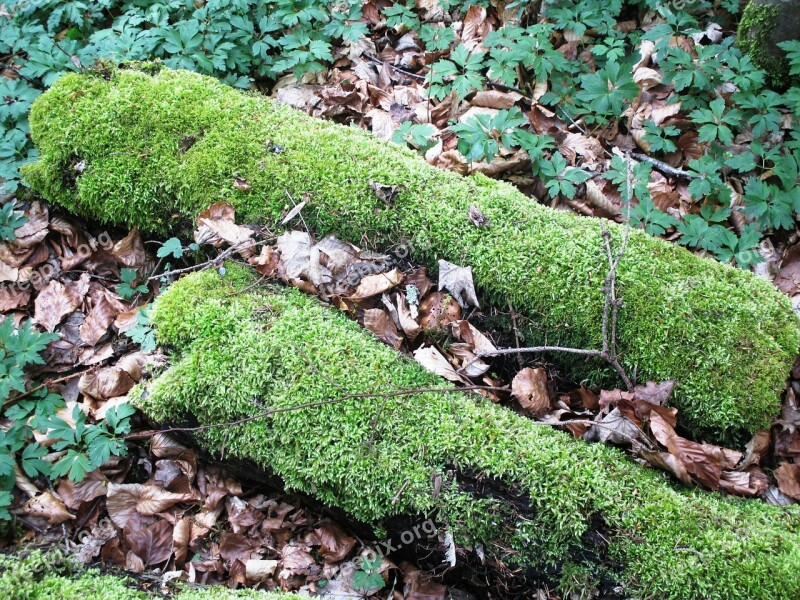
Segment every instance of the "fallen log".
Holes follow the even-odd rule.
[[[39,161],[25,168],[25,178],[40,194],[76,213],[108,223],[133,225],[154,234],[189,227],[195,215],[217,201],[228,200],[245,222],[262,223],[274,230],[292,205],[288,198],[308,198],[302,216],[317,235],[333,234],[357,244],[379,247],[405,243],[416,260],[434,268],[440,258],[471,266],[482,297],[505,308],[510,303],[534,324],[520,331],[526,344],[600,348],[604,299],[601,289],[607,268],[600,221],[546,208],[507,184],[478,175],[466,178],[428,166],[421,158],[358,129],[311,118],[265,98],[241,93],[205,76],[148,65],[141,70],[112,70],[66,75],[34,104],[30,119],[32,135],[40,153]],[[620,315],[617,346],[624,368],[642,381],[676,379],[673,402],[680,410],[681,425],[700,437],[735,445],[769,424],[778,413],[781,393],[800,342],[798,323],[787,298],[751,273],[698,257],[674,245],[634,229],[617,272],[619,295],[625,300]],[[594,383],[616,382],[614,371],[597,361],[570,362],[571,376]],[[492,226],[478,228],[469,218],[471,206],[480,212]],[[623,228],[608,222],[615,244],[619,244]],[[390,193],[376,194],[377,184],[389,187]]]
[[[223,278],[214,269],[193,274],[172,285],[157,301],[151,316],[159,343],[174,351],[171,367],[133,395],[133,399],[154,421],[192,424],[187,429],[202,445],[227,459],[250,460],[282,478],[286,485],[342,509],[359,520],[379,527],[397,515],[434,515],[443,533],[450,532],[460,549],[481,547],[487,556],[508,564],[533,567],[592,582],[612,578],[623,597],[694,598],[796,598],[800,591],[800,511],[674,486],[663,474],[635,464],[614,448],[585,442],[522,417],[479,396],[460,392],[372,337],[343,314],[294,289],[255,287],[256,276],[236,265],[229,265]]]
[[[44,598],[57,598],[61,600],[84,600],[98,598],[109,600],[147,600],[160,594],[144,591],[153,588],[158,589],[163,582],[161,576],[148,574],[140,575],[117,572],[102,572],[97,569],[80,570],[58,551],[43,552],[36,550],[28,554],[0,554],[0,597],[16,600],[40,600]],[[178,600],[300,600],[298,595],[276,592],[266,592],[247,589],[233,590],[221,585],[207,586],[174,583],[175,587],[184,588],[169,597]]]

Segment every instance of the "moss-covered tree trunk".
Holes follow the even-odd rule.
[[[781,42],[800,39],[800,0],[751,0],[743,13],[738,30],[738,44],[741,49],[749,54],[756,65],[767,71],[772,84],[781,87],[785,84],[788,71],[784,51],[777,46]]]
[[[505,307],[510,303],[527,318],[526,343],[592,348],[601,347],[604,298],[601,289],[608,267],[600,221],[544,207],[508,184],[479,176],[465,177],[435,169],[418,156],[358,129],[315,119],[265,98],[244,94],[207,77],[150,65],[146,71],[122,70],[66,75],[34,103],[30,119],[32,136],[40,151],[39,161],[26,167],[25,178],[47,198],[81,215],[160,233],[192,225],[198,212],[223,199],[234,205],[240,219],[277,229],[291,205],[286,197],[308,198],[303,219],[317,236],[332,234],[361,246],[385,247],[407,243],[414,260],[435,269],[440,259],[471,266],[478,290],[486,301]],[[704,439],[743,442],[778,416],[781,394],[800,342],[800,331],[789,301],[769,283],[746,271],[700,258],[675,245],[634,229],[616,274],[624,304],[620,315],[618,349],[625,367],[641,381],[677,380],[673,401],[683,425]],[[602,364],[582,359],[571,364],[574,379],[615,385],[616,375]],[[397,194],[390,203],[374,194],[375,184],[395,186]],[[490,227],[475,227],[468,215],[474,206],[492,223]],[[605,222],[616,245],[624,234],[621,225]]]
[[[281,477],[290,489],[300,490],[373,526],[390,528],[400,516],[433,515],[442,535],[452,533],[462,561],[479,545],[490,558],[553,576],[549,583],[582,581],[581,590],[603,579],[621,587],[621,597],[672,599],[794,599],[800,596],[800,512],[797,507],[784,508],[670,485],[665,474],[635,464],[614,448],[585,442],[520,416],[477,395],[466,395],[378,341],[343,314],[296,290],[255,286],[256,274],[230,264],[223,278],[214,269],[191,275],[171,286],[157,301],[151,317],[159,343],[171,352],[171,367],[135,395],[135,402],[157,422],[218,424],[195,432],[200,442],[211,451],[227,458],[247,459]]]

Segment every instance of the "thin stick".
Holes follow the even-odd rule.
[[[644,161],[654,165],[656,169],[667,175],[688,179],[696,179],[700,176],[674,167],[664,162],[644,154],[635,152],[631,155],[638,160]]]
[[[245,242],[240,242],[231,246],[216,257],[203,263],[185,268],[173,270],[160,274],[152,276],[147,279],[148,282],[159,279],[163,277],[170,277],[205,269],[217,265],[240,249]],[[253,240],[246,240],[246,242],[250,242]]]

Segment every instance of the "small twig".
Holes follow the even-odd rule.
[[[393,498],[391,502],[392,507],[393,506],[397,504],[404,491],[410,483],[410,480],[407,480],[398,491]]]
[[[55,379],[47,379],[39,385],[24,393],[9,399],[2,404],[2,410],[44,388],[76,378],[89,373],[95,370],[104,364],[107,361],[101,361],[101,362],[86,369],[78,372]]]
[[[180,269],[170,271],[157,275],[153,275],[147,279],[148,282],[165,277],[170,277],[205,269],[217,265],[240,249],[243,244],[252,241],[248,239],[246,242],[240,242],[231,246],[216,257],[200,264]]]
[[[442,393],[449,394],[480,390],[507,391],[507,388],[494,386],[475,385],[455,388],[421,388],[379,393],[368,393],[348,394],[337,398],[305,403],[288,407],[283,407],[267,410],[260,413],[232,421],[216,423],[192,427],[176,427],[157,430],[149,430],[128,435],[124,438],[129,441],[146,439],[158,434],[177,432],[192,433],[220,427],[230,427],[244,424],[276,414],[289,412],[343,402],[350,399],[390,398],[427,393]]]
[[[306,232],[310,232],[311,231],[308,226],[304,219],[304,218],[301,210],[301,212],[299,212],[297,216],[299,217],[305,228]],[[284,189],[287,196],[296,208],[297,204],[289,192],[288,189]]]
[[[517,323],[516,314],[513,307],[509,301],[509,308],[515,339],[515,344],[517,348],[520,348],[520,344],[518,327]],[[517,357],[519,367],[521,370],[524,366],[524,362],[522,354],[518,354]]]
[[[630,154],[638,160],[644,161],[649,163],[656,167],[656,169],[664,174],[676,177],[688,179],[696,179],[700,176],[674,167],[664,162],[641,153],[634,152]]]

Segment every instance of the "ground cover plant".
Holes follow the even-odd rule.
[[[240,89],[267,95],[317,117],[361,127],[412,151],[440,169],[507,180],[535,202],[589,216],[608,217],[742,270],[752,270],[800,304],[799,250],[797,232],[800,41],[784,41],[779,61],[761,51],[773,18],[753,4],[740,19],[741,2],[588,1],[520,2],[251,0],[75,1],[28,0],[0,5],[0,376],[3,418],[0,428],[0,532],[6,538],[65,547],[81,564],[123,564],[151,592],[160,577],[200,582],[364,596],[386,585],[406,597],[445,598],[452,583],[484,581],[469,591],[562,597],[610,592],[619,565],[564,561],[529,577],[455,543],[447,528],[421,552],[446,553],[433,581],[410,563],[357,561],[363,549],[346,522],[335,532],[317,518],[301,498],[299,510],[283,513],[286,497],[242,492],[227,478],[224,501],[205,459],[156,454],[167,439],[130,408],[127,392],[160,368],[151,301],[176,278],[196,269],[224,269],[222,260],[240,256],[261,274],[311,293],[341,308],[380,339],[435,372],[541,423],[617,447],[683,482],[785,505],[800,499],[799,363],[795,364],[777,416],[778,374],[769,411],[742,452],[706,443],[709,430],[675,428],[670,381],[646,383],[634,368],[632,389],[601,359],[591,369],[605,377],[579,382],[566,381],[571,361],[553,364],[554,355],[482,352],[542,341],[542,331],[513,298],[482,296],[478,307],[463,251],[439,273],[440,292],[406,253],[426,254],[429,266],[442,266],[427,237],[387,239],[390,261],[330,237],[314,241],[307,230],[321,215],[312,195],[293,192],[275,204],[273,224],[306,231],[271,232],[260,224],[234,225],[232,208],[214,198],[184,216],[167,212],[142,227],[162,228],[157,239],[76,219],[39,199],[22,181],[19,168],[38,159],[27,124],[30,105],[65,72],[86,73],[103,61],[106,76],[122,61],[152,61],[209,75]],[[124,598],[134,583],[73,574],[57,559],[57,572],[10,594],[92,593],[100,583]],[[105,523],[138,494],[179,494],[187,483],[198,490],[160,514],[150,528]],[[378,223],[407,190],[384,179],[369,183]],[[224,179],[224,197],[238,205],[260,192],[248,175],[237,172]],[[497,216],[472,203],[463,207],[471,235],[497,227]],[[725,293],[702,315],[736,331],[739,318]],[[97,164],[69,155],[62,184],[69,189]],[[169,142],[190,156],[206,134],[203,129]],[[291,145],[272,135],[262,145],[269,158],[291,155]],[[595,310],[606,293],[601,273],[590,291]],[[325,252],[356,252],[335,271]],[[287,264],[284,251],[298,244],[306,249]],[[742,444],[750,436],[724,431],[725,439]],[[604,257],[592,238],[593,266]],[[376,231],[350,239],[363,247]],[[1,567],[18,584],[23,571]],[[564,330],[545,342],[572,341]],[[566,278],[559,291],[574,291],[574,280]],[[771,357],[785,372],[791,359]],[[771,592],[753,583],[753,597]],[[117,486],[108,497],[100,480]],[[181,537],[191,519],[190,544]],[[755,354],[747,343],[735,352]]]

